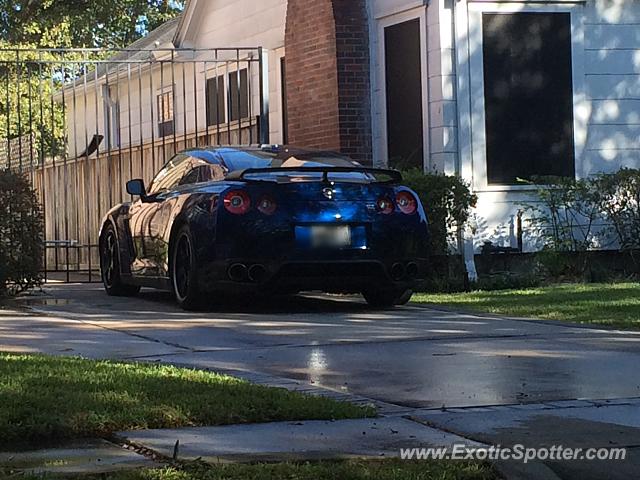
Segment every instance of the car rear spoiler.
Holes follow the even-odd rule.
[[[225,179],[231,181],[258,182],[265,180],[245,178],[247,175],[260,174],[299,173],[323,173],[323,177],[322,181],[325,183],[330,183],[329,174],[334,173],[362,173],[376,175],[385,175],[391,178],[388,180],[380,181],[375,183],[394,184],[402,181],[402,175],[398,170],[389,169],[366,167],[344,167],[324,166],[322,167],[295,167],[273,168],[252,168],[230,172]]]

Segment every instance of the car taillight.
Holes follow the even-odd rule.
[[[245,191],[239,190],[235,190],[227,193],[224,198],[224,205],[226,210],[233,214],[240,215],[246,214],[249,210],[251,205],[251,201],[249,195]]]
[[[377,202],[377,208],[379,212],[386,215],[387,214],[391,214],[394,210],[394,206],[393,202],[390,198],[385,196],[386,197],[380,197]]]
[[[414,196],[410,193],[406,191],[400,191],[396,196],[396,203],[401,212],[405,214],[414,214],[417,210],[417,201]]]
[[[260,198],[258,205],[258,210],[262,213],[269,216],[273,215],[277,209],[277,205],[275,201],[272,197],[266,195]]]

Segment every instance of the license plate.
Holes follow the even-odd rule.
[[[337,248],[350,246],[352,241],[351,238],[351,230],[349,226],[319,225],[311,226],[311,244],[313,248]]]

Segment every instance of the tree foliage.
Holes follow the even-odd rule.
[[[93,47],[106,48],[122,48],[126,47],[149,31],[179,14],[184,4],[184,0],[0,0],[0,39],[13,45],[29,44],[45,48]]]
[[[626,250],[640,249],[640,169],[624,169],[612,174],[600,174],[593,181],[598,193],[599,206],[609,223],[609,229],[615,236],[621,249]]]
[[[14,294],[40,284],[40,274],[43,255],[43,223],[41,209],[36,195],[25,176],[6,170],[0,170],[0,296],[8,293]]]
[[[54,99],[54,94],[59,93],[66,76],[70,74],[78,76],[82,63],[69,63],[66,67],[62,65],[60,56],[54,52],[19,50],[0,40],[0,143],[0,150],[13,152],[6,160],[12,168],[20,166],[24,168],[42,163],[44,156],[61,155],[65,148],[64,143],[65,137],[64,107],[61,102]],[[19,48],[29,48],[31,45],[20,45]],[[6,159],[3,153],[2,160]]]

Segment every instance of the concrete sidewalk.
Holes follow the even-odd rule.
[[[191,428],[186,429],[121,432],[116,435],[129,443],[145,447],[169,458],[173,458],[176,442],[179,442],[178,457],[185,460],[201,459],[211,463],[325,459],[355,457],[398,457],[401,448],[433,446],[451,446],[458,444],[481,446],[476,442],[400,417],[331,421],[281,422],[262,424]]]

